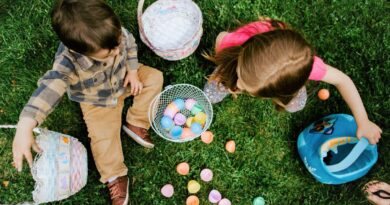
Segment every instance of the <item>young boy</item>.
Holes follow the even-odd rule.
[[[127,168],[124,162],[120,136],[121,126],[121,115],[125,98],[131,95],[135,96],[132,107],[127,111],[126,124],[122,127],[128,135],[141,145],[150,148],[154,146],[149,137],[147,130],[150,126],[147,114],[150,102],[161,90],[163,82],[162,72],[138,63],[137,56],[137,48],[134,37],[126,29],[122,28],[119,19],[110,7],[102,0],[58,0],[52,11],[52,25],[61,42],[55,57],[53,69],[49,71],[39,80],[37,88],[22,111],[13,143],[14,167],[21,171],[24,156],[31,166],[32,161],[31,146],[35,151],[41,152],[32,135],[33,128],[42,123],[57,104],[66,91],[70,99],[80,103],[81,108],[91,141],[91,147],[96,166],[101,176],[100,181],[108,186],[113,204],[128,204],[128,185]]]

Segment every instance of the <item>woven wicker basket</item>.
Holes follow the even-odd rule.
[[[167,60],[173,61],[185,58],[192,54],[198,46],[203,32],[202,26],[203,20],[201,11],[197,5],[191,0],[159,0],[155,2],[143,12],[144,0],[140,0],[138,6],[138,20],[140,36],[142,41],[159,56]]]

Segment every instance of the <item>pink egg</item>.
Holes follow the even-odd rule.
[[[213,172],[209,169],[203,169],[200,174],[201,179],[206,182],[208,182],[212,180],[213,178]]]
[[[233,153],[235,152],[236,146],[235,141],[231,140],[226,143],[225,147],[228,152]]]
[[[212,190],[210,193],[208,198],[211,203],[218,203],[221,199],[222,197],[219,191],[215,190]]]
[[[181,137],[182,139],[191,138],[195,136],[196,135],[192,132],[190,128],[185,128],[187,127],[183,128]]]
[[[161,191],[162,195],[168,198],[172,197],[174,192],[174,188],[171,184],[168,184],[164,185],[161,189]]]
[[[209,144],[213,141],[213,137],[214,137],[213,133],[210,131],[206,131],[201,134],[201,139],[204,143]]]
[[[176,114],[178,111],[179,110],[170,109],[166,108],[164,111],[163,115],[167,116],[172,119],[173,119]]]
[[[231,205],[231,201],[228,199],[225,198],[223,199],[220,201],[219,201],[218,205]]]
[[[199,203],[199,198],[197,196],[193,195],[192,195],[188,197],[186,201],[186,205],[199,205],[200,201]]]
[[[190,169],[190,167],[188,163],[184,162],[183,162],[179,164],[178,164],[176,168],[176,170],[180,175],[184,175],[183,176],[188,174]]]
[[[185,102],[185,107],[187,110],[191,110],[193,106],[197,103],[196,100],[195,100],[191,98],[189,100],[188,98]]]

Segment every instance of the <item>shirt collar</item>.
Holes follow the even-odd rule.
[[[70,52],[73,56],[75,60],[80,66],[81,70],[86,70],[93,66],[96,62],[92,59],[87,56],[84,55],[70,49],[69,50],[69,54]]]

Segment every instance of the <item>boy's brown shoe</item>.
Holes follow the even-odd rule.
[[[108,188],[109,188],[112,204],[113,205],[127,205],[129,200],[128,188],[129,186],[129,180],[127,176],[121,176],[123,177],[119,177],[113,181],[107,184]]]
[[[147,148],[153,148],[154,146],[154,145],[151,140],[147,129],[131,125],[132,124],[126,123],[122,128],[129,136],[139,144]]]

